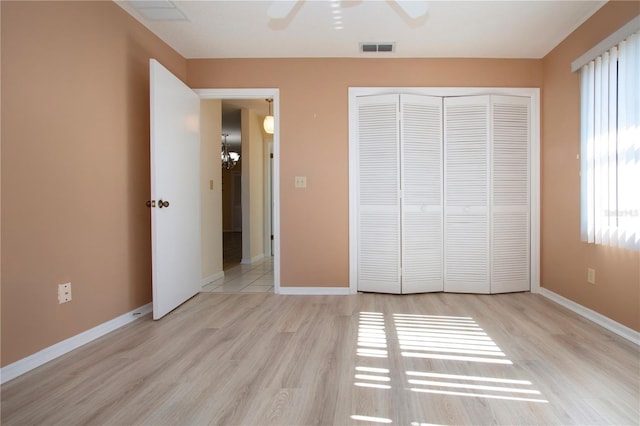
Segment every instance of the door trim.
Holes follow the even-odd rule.
[[[274,163],[273,172],[273,221],[274,243],[274,294],[280,294],[280,206],[280,164],[279,160],[280,156],[279,125],[279,88],[253,88],[235,89],[231,89],[193,89],[195,93],[199,95],[201,99],[246,99],[273,98],[273,104],[274,127],[273,142]]]
[[[357,97],[387,94],[412,94],[445,97],[479,95],[500,95],[529,97],[531,101],[531,109],[530,173],[530,292],[539,294],[540,288],[540,88],[458,87],[349,87],[348,92],[349,127],[349,293],[357,293],[357,207],[356,201],[357,175],[357,143],[356,139],[357,113]]]

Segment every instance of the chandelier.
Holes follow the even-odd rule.
[[[228,134],[222,134],[223,139],[221,153],[221,162],[222,168],[228,170],[234,167],[237,163],[240,157],[238,153],[233,151],[229,152],[228,148],[227,139]]]

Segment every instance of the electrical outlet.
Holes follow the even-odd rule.
[[[295,176],[295,188],[306,188],[307,186],[307,180],[306,176]]]
[[[58,287],[58,298],[59,304],[65,303],[70,301],[72,300],[71,287],[71,283],[67,283],[63,284],[59,284]]]
[[[591,284],[595,284],[595,269],[591,268],[588,268],[587,271],[587,282]]]

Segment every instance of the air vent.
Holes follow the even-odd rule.
[[[384,53],[393,53],[395,50],[395,43],[389,42],[367,42],[365,43],[360,43],[360,51],[363,53],[373,53],[377,52]]]
[[[186,21],[188,20],[184,14],[180,11],[172,1],[168,0],[130,0],[129,5],[133,7],[138,13],[148,20],[153,21]]]

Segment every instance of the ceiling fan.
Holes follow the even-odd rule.
[[[273,0],[267,12],[270,19],[281,20],[289,18],[291,13],[302,5],[305,0]],[[395,3],[399,8],[403,12],[411,19],[417,19],[421,18],[427,14],[429,5],[427,0],[386,0],[390,3]],[[371,0],[354,1],[352,0],[343,1],[337,0],[330,0],[329,3],[347,3],[349,6]]]

